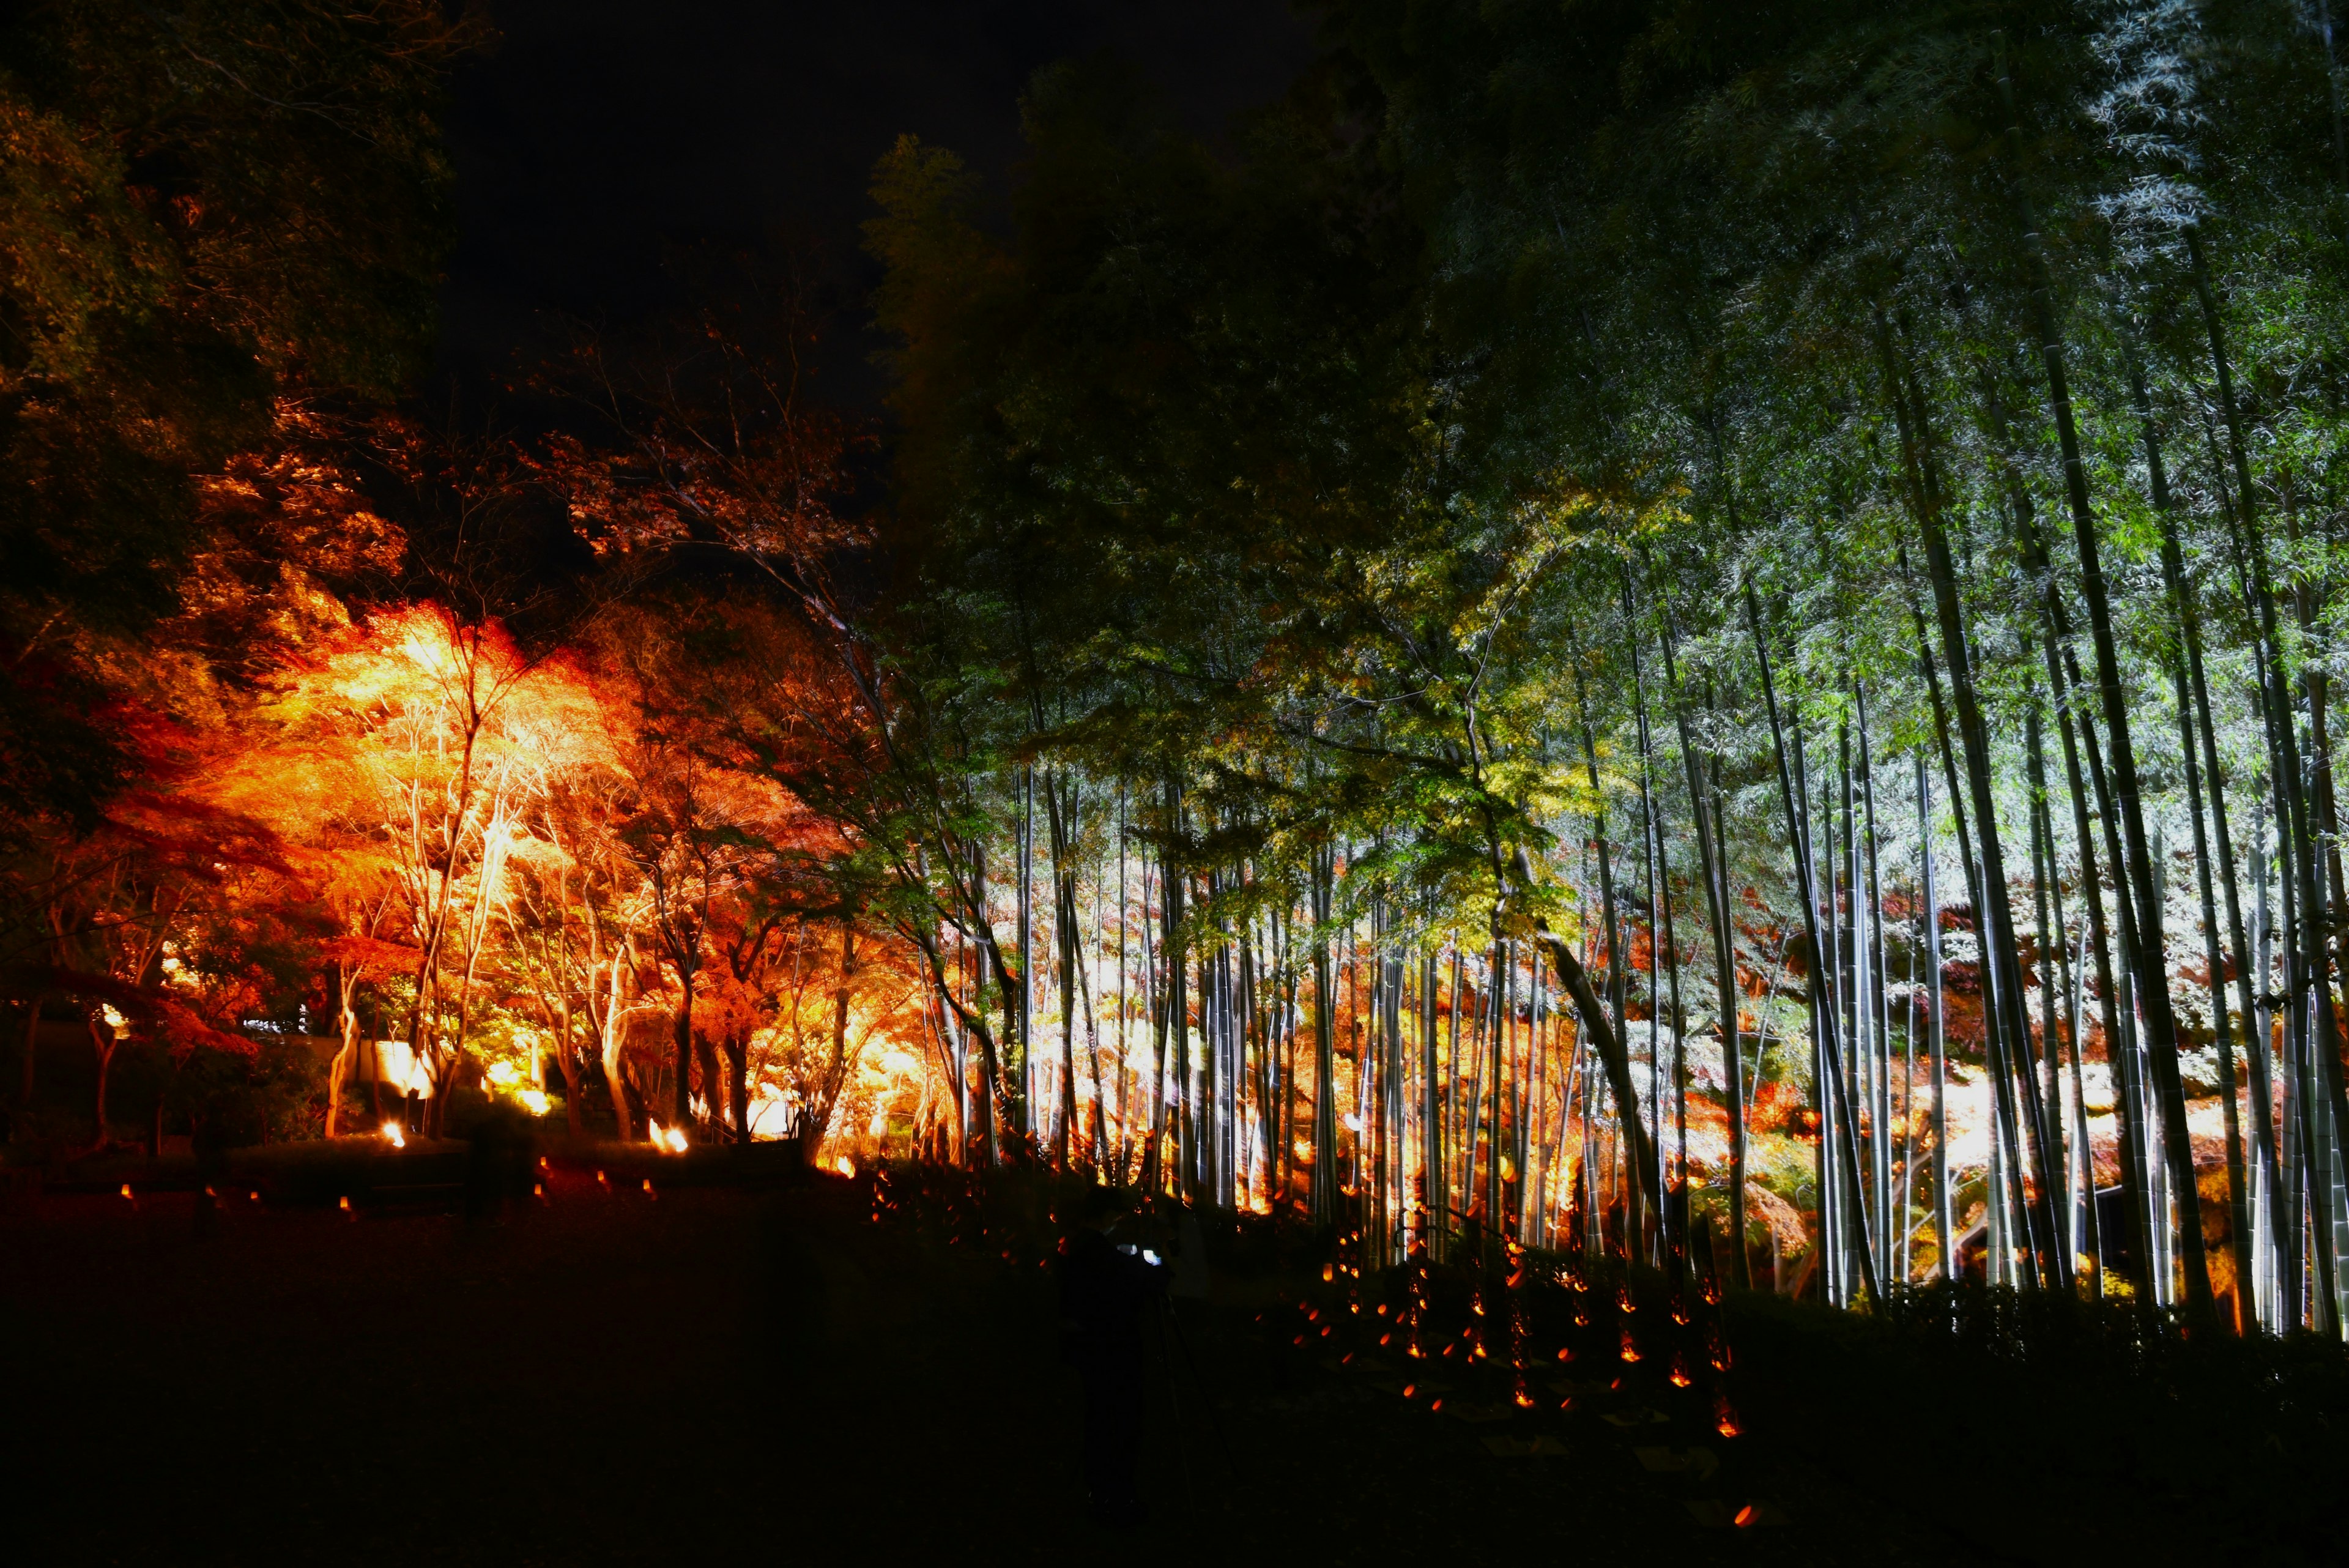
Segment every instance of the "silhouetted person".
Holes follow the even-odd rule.
[[[1095,1519],[1113,1528],[1131,1528],[1143,1513],[1135,1481],[1143,1417],[1143,1367],[1141,1315],[1164,1290],[1165,1268],[1145,1255],[1138,1244],[1117,1239],[1126,1205],[1121,1193],[1098,1188],[1087,1195],[1077,1229],[1065,1242],[1061,1268],[1065,1353],[1079,1373],[1084,1391],[1084,1480]]]
[[[407,1092],[405,1106],[406,1132],[410,1136],[420,1136],[422,1129],[422,1112],[420,1094],[412,1085]]]

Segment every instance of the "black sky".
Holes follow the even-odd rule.
[[[444,369],[458,376],[503,378],[548,311],[624,325],[674,301],[663,258],[680,244],[748,243],[779,232],[812,256],[838,306],[820,383],[834,404],[870,410],[881,391],[863,307],[874,276],[858,248],[871,165],[903,131],[955,150],[991,181],[1006,181],[1019,155],[1018,99],[1028,77],[1048,62],[1108,50],[1143,67],[1193,129],[1209,135],[1236,109],[1275,99],[1311,57],[1311,28],[1282,0],[491,0],[502,43],[460,75],[450,119],[461,235],[444,297]]]

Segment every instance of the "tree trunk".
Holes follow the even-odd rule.
[[[2177,1029],[2168,981],[2161,909],[2155,891],[2148,838],[2145,829],[2135,753],[2096,529],[2069,393],[2064,352],[2052,297],[2049,271],[2035,216],[2019,182],[2013,190],[2030,276],[2029,299],[2046,381],[2047,400],[2055,425],[2096,665],[2113,775],[2126,842],[2128,884],[2135,912],[2132,949],[2146,1026],[2150,1066],[2179,1213],[2189,1314],[2199,1321],[2212,1316],[2213,1309],[2177,1049]],[[2022,135],[2002,37],[1997,74],[2009,123],[2009,146],[2019,154]]]
[[[1755,646],[1771,726],[1789,836],[1795,850],[1798,880],[1816,976],[1827,963],[1820,938],[1817,898],[1803,826],[1804,819],[1795,799],[1766,646],[1760,625],[1758,604],[1750,582],[1744,586],[1744,597],[1747,621]],[[1842,1088],[1841,1054],[1831,1020],[1816,1032],[1824,1060],[1820,1075],[1826,1082],[1820,1096],[1823,1120],[1831,1118],[1837,1137],[1847,1152],[1857,1147],[1854,1119]],[[1847,1156],[1839,1164],[1843,1199],[1854,1213],[1863,1212],[1855,1164]],[[1859,1254],[1867,1294],[1873,1303],[1884,1300],[1870,1246],[1864,1245]],[[1833,1245],[1823,1224],[1821,1248]]]
[[[2300,939],[2287,946],[2288,993],[2313,1017],[2322,1085],[2335,1129],[2349,1124],[2338,1068],[2341,1041],[2323,944],[2321,883],[2314,867],[2313,817],[2300,770],[2300,760],[2285,685],[2285,668],[2274,607],[2276,597],[2257,519],[2257,504],[2232,373],[2200,235],[2191,225],[2184,231],[2189,248],[2192,283],[2205,326],[2237,483],[2239,530],[2234,544],[2244,574],[2263,668],[2261,690],[2279,808],[2280,847],[2284,853],[2288,907],[2297,898]],[[2338,1323],[2333,1187],[2328,1175],[2309,1183],[2320,1205],[2314,1230],[2322,1274],[2316,1302],[2327,1323]],[[2297,1256],[2296,1244],[2285,1255]]]
[[[840,960],[834,992],[834,1007],[820,1119],[814,1127],[810,1149],[811,1155],[821,1145],[843,1093],[846,1066],[846,1044],[856,967],[854,922],[852,916],[843,915]]]
[[[108,1126],[108,1088],[110,1062],[119,1042],[112,1027],[107,1023],[101,1013],[94,1011],[88,1017],[88,1026],[94,1046],[96,1064],[94,1106],[95,1125],[95,1148],[108,1147],[111,1142]]]
[[[338,1049],[328,1064],[328,1095],[323,1137],[330,1140],[337,1136],[343,1089],[356,1055],[357,1020],[351,1005],[356,978],[347,964],[336,964],[337,1022]]]
[[[1955,566],[1943,524],[1940,488],[1926,452],[1930,434],[1921,399],[1896,362],[1890,328],[1879,309],[1875,327],[1888,395],[1894,404],[1911,513],[1922,540],[1964,763],[1967,792],[1971,797],[1980,864],[1972,889],[1986,976],[1993,992],[1995,1028],[1986,1009],[1986,1038],[2007,1168],[2020,1188],[2024,1171],[2017,1135],[2025,1106],[2042,1179],[2026,1221],[2034,1284],[2048,1282],[2055,1260],[2048,1143],[2034,1096],[2017,1103],[2015,1072],[2017,1057],[2027,1060],[2030,1035],[1999,826],[1987,728],[1979,700]]]
[[[1921,941],[1927,968],[1935,1183],[1934,1217],[1939,1263],[1944,1282],[1955,1280],[1954,1231],[1946,1097],[1947,1084],[1938,890],[1931,836],[1930,768],[1920,749],[1916,760],[1921,868]]]
[[[1542,944],[1549,950],[1559,985],[1573,999],[1586,1033],[1606,1069],[1636,1182],[1651,1211],[1661,1212],[1661,1196],[1657,1187],[1654,1153],[1644,1128],[1626,1052],[1586,973],[1566,942],[1549,933],[1546,920],[1536,919]]]
[[[625,1041],[622,1011],[622,974],[626,961],[622,952],[616,952],[611,961],[606,1003],[600,1027],[599,1059],[615,1116],[616,1142],[631,1141],[630,1118],[623,1072],[622,1054]]]

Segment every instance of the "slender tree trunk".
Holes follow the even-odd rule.
[[[2237,483],[2239,532],[2234,545],[2243,567],[2263,666],[2261,690],[2279,807],[2278,828],[2287,877],[2287,907],[2298,904],[2300,940],[2287,945],[2288,992],[2314,1023],[2314,1050],[2333,1127],[2349,1125],[2349,1106],[2344,1106],[2338,1065],[2341,1042],[2322,931],[2322,894],[2312,849],[2314,835],[2285,687],[2283,657],[2275,612],[2275,595],[2257,517],[2257,504],[2231,368],[2199,232],[2191,226],[2185,230],[2194,288],[2206,329]],[[2319,1209],[2314,1230],[2321,1275],[2315,1299],[2327,1324],[2338,1324],[2333,1185],[2327,1170],[2308,1184]],[[2323,1167],[2331,1164],[2330,1138],[2321,1144]],[[2297,1240],[2284,1256],[2297,1256]]]
[[[624,1043],[622,1003],[622,976],[625,961],[623,952],[616,951],[611,961],[606,1003],[601,1022],[599,1059],[616,1119],[616,1140],[624,1143],[630,1141],[630,1119],[624,1081],[622,1057]]]
[[[2150,1065],[2180,1217],[2189,1314],[2207,1320],[2214,1312],[2177,1050],[2177,1027],[2168,984],[2162,922],[2139,796],[2139,782],[2098,539],[2069,392],[2065,358],[2038,224],[2019,182],[2013,189],[2030,275],[2029,298],[2046,381],[2047,399],[2056,429],[2097,670],[2115,785],[2127,846],[2128,886],[2136,908],[2132,948],[2147,1033]],[[1999,77],[2020,177],[2021,130],[2001,36]]]
[[[329,1064],[327,1107],[323,1137],[330,1140],[338,1135],[344,1087],[356,1060],[357,1019],[352,1006],[357,976],[352,965],[338,962],[336,971],[338,1050]]]
[[[1828,966],[1819,930],[1818,903],[1803,827],[1804,818],[1796,801],[1756,597],[1749,581],[1744,589],[1744,609],[1756,650],[1771,726],[1790,841],[1794,846],[1815,975]],[[1817,1033],[1823,1060],[1820,1075],[1825,1084],[1820,1097],[1823,1121],[1832,1118],[1833,1130],[1844,1150],[1857,1148],[1856,1125],[1847,1098],[1843,1095],[1841,1056],[1831,1018]],[[1862,1208],[1856,1168],[1848,1157],[1839,1162],[1840,1197],[1857,1214]],[[1885,1299],[1874,1265],[1872,1246],[1864,1245],[1859,1252],[1865,1290],[1871,1303]],[[1831,1234],[1823,1228],[1822,1246],[1832,1246]]]
[[[1955,1238],[1946,1097],[1947,1081],[1938,889],[1931,834],[1930,768],[1921,750],[1916,760],[1918,813],[1920,840],[1922,943],[1928,974],[1930,1044],[1935,1177],[1934,1220],[1941,1278],[1946,1282],[1956,1279]]]
[[[1922,398],[1896,362],[1891,329],[1879,310],[1875,327],[1888,395],[1894,404],[1910,510],[1920,532],[1961,747],[1980,856],[1979,875],[1968,862],[1993,1006],[1984,1013],[1991,1067],[2007,1168],[2020,1189],[2024,1173],[2017,1131],[2025,1114],[2043,1179],[2026,1218],[2034,1284],[2056,1273],[2048,1140],[2035,1096],[2016,1096],[2016,1067],[2028,1062],[2030,1035],[1995,799],[1988,732],[1976,690],[1970,641],[1956,584],[1956,568],[1943,524],[1940,485],[1929,451],[1930,435]]]

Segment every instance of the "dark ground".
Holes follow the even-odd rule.
[[[189,1196],[16,1198],[0,1219],[0,1334],[9,1346],[7,1560],[28,1564],[324,1562],[561,1564],[850,1553],[869,1561],[1392,1562],[1410,1552],[1535,1552],[1537,1561],[1894,1564],[2040,1558],[2009,1532],[1927,1519],[1937,1496],[1912,1431],[1823,1407],[1783,1327],[1759,1323],[1741,1362],[1747,1434],[1733,1442],[1674,1430],[1670,1444],[1705,1440],[1723,1468],[1710,1479],[1646,1471],[1597,1400],[1531,1419],[1565,1450],[1556,1458],[1495,1458],[1478,1428],[1378,1390],[1375,1376],[1278,1355],[1255,1319],[1277,1282],[1219,1281],[1216,1301],[1183,1303],[1199,1374],[1154,1347],[1144,1528],[1128,1538],[1096,1532],[1078,1501],[1076,1379],[1057,1356],[1057,1303],[1049,1269],[871,1217],[864,1189],[826,1177],[781,1191],[603,1189],[575,1176],[499,1222],[243,1206],[200,1241]],[[1759,1503],[1774,1523],[1750,1530],[1701,1525],[1689,1502]],[[2171,1540],[2137,1519],[2122,1538]]]

